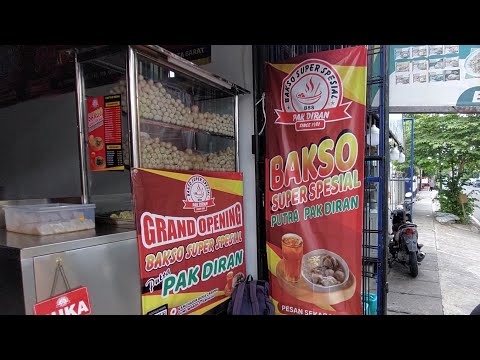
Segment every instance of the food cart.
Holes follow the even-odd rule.
[[[0,230],[0,259],[5,295],[0,296],[0,302],[5,313],[20,314],[32,314],[35,304],[72,289],[85,286],[88,290],[92,314],[141,314],[141,281],[136,226],[133,205],[132,173],[137,169],[150,169],[187,174],[237,173],[239,168],[238,143],[238,97],[248,91],[228,81],[212,74],[156,45],[131,45],[127,46],[101,46],[84,49],[76,54],[76,92],[82,196],[82,205],[95,204],[95,228],[70,232],[51,226],[36,235]],[[60,268],[63,281],[57,281]]]

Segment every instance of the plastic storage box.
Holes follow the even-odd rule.
[[[55,203],[51,204],[32,205],[14,206],[8,206],[4,207],[6,228],[9,231],[20,233],[36,235],[45,235],[65,233],[95,228],[95,204],[68,204]]]

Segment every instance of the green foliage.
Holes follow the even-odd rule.
[[[415,120],[414,129],[414,160],[415,166],[421,168],[426,175],[437,178],[440,189],[439,198],[442,212],[454,213],[466,222],[474,207],[474,200],[470,198],[468,203],[464,205],[467,216],[465,219],[461,205],[458,200],[466,179],[477,173],[480,168],[480,115],[458,115],[422,114],[413,116]],[[409,128],[405,131],[406,149],[409,153]],[[408,160],[409,154],[406,154]]]
[[[438,198],[440,203],[441,211],[454,214],[460,217],[462,223],[469,223],[470,215],[473,213],[475,205],[474,204],[475,200],[473,197],[469,197],[467,203],[463,205],[463,210],[461,204],[459,201],[460,194],[462,193],[462,182],[450,176],[441,177],[441,181],[445,180],[445,186],[442,185],[438,194]]]
[[[393,161],[393,165],[395,166],[395,170],[401,172],[406,175],[410,166],[410,162],[411,132],[411,124],[408,120],[408,122],[404,122],[404,130],[405,148],[403,149],[405,156],[405,163],[400,163],[397,161]],[[414,160],[414,175],[420,175],[420,169]],[[425,169],[422,169],[425,176],[430,176],[427,174],[425,174]]]
[[[480,161],[480,133],[479,129],[480,119],[479,115],[464,116],[452,114],[453,115],[431,115],[428,114],[415,116],[415,138],[414,142],[415,154],[415,164],[430,173],[435,173],[438,171],[451,171],[455,169],[462,175],[469,175],[478,168]]]

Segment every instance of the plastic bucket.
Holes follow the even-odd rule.
[[[369,303],[368,302],[366,303],[362,302],[362,310],[364,315],[370,315]]]
[[[371,315],[377,315],[377,295],[373,293],[367,293],[366,298],[366,304],[368,305],[366,308],[367,311],[366,314]],[[362,293],[362,302],[363,304],[364,297]]]

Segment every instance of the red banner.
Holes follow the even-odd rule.
[[[287,112],[283,111],[276,110],[278,117],[275,122],[276,124],[293,125],[298,125],[297,131],[304,128],[311,129],[302,125],[302,124],[307,123],[312,123],[316,121],[322,121],[323,125],[327,121],[337,121],[341,120],[350,119],[351,115],[347,111],[351,103],[349,102],[332,109],[320,111]],[[326,126],[324,126],[320,129],[322,129]]]
[[[361,256],[363,216],[365,104],[366,92],[366,47],[354,47],[305,55],[281,64],[267,64],[266,103],[267,126],[266,192],[267,250],[272,294],[278,314],[324,315],[329,314],[361,314]]]
[[[134,169],[132,173],[133,188],[137,226],[142,292],[142,314],[168,314],[172,315],[201,314],[229,299],[234,283],[245,276],[245,256],[243,214],[243,178],[241,173],[213,172],[203,172],[199,174],[173,172],[145,169]]]
[[[88,292],[86,287],[81,287],[43,301],[34,305],[34,315],[87,315],[91,313],[91,309]]]

